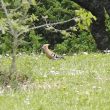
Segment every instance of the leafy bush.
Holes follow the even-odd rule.
[[[11,51],[11,37],[7,34],[3,34],[5,35],[1,35],[0,38],[0,54],[4,54],[12,52]]]
[[[110,17],[106,11],[105,10],[105,15],[106,19],[105,20],[106,30],[110,35]]]
[[[62,43],[58,44],[55,45],[55,51],[59,53],[70,53],[79,52],[86,51],[91,52],[96,50],[96,46],[94,40],[92,36],[89,32],[82,31],[77,34],[72,34],[72,35],[68,37],[64,37],[66,36],[64,35],[63,34],[64,40]],[[41,50],[42,43],[43,44],[47,42],[39,35],[36,35],[34,31],[33,31],[23,39],[23,43],[18,49],[18,51],[31,53],[32,52],[40,52]],[[10,40],[11,41],[9,36],[7,35],[3,35],[5,36],[1,37],[0,51],[1,55],[2,53],[6,54],[4,53],[10,53],[11,51],[11,44]]]
[[[20,45],[18,47],[18,53],[20,51],[21,52],[25,52],[29,53],[34,52],[40,52],[41,50],[41,45],[45,42],[46,42],[40,35],[36,35],[34,31],[31,31],[29,35],[28,34],[24,36],[22,40],[19,41]],[[1,36],[0,37],[0,54],[2,54],[11,53],[12,49],[12,40],[10,36],[6,34],[5,34]]]
[[[33,53],[31,52],[36,53],[40,53],[41,51],[41,47],[46,41],[40,36],[42,35],[37,34],[33,31],[32,31],[28,34],[30,35],[25,36],[23,40],[24,40],[24,41],[23,45],[18,48],[20,50],[18,51],[29,53]]]
[[[85,31],[81,32],[77,35],[75,34],[72,35],[72,36],[65,39],[64,42],[60,43],[62,44],[57,44],[55,48],[55,51],[59,53],[72,53],[77,52],[88,51],[89,52],[96,51],[96,47],[95,42],[91,34],[87,32],[83,32]]]
[[[31,44],[30,42],[31,46],[32,52],[40,52],[41,50],[41,45],[46,41],[42,39],[44,38],[40,38],[42,37],[40,35],[36,35],[34,31],[33,31],[31,32],[30,33],[29,38],[30,36]]]

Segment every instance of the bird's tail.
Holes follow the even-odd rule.
[[[66,59],[62,56],[59,56],[60,59]]]
[[[66,59],[62,56],[58,55],[54,53],[52,53],[53,58],[54,60],[61,59]]]

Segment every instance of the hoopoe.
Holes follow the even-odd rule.
[[[42,48],[44,51],[46,55],[49,59],[57,60],[58,59],[64,59],[64,57],[62,56],[60,56],[51,51],[48,47],[50,44],[44,44],[42,47]]]

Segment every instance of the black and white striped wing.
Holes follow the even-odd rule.
[[[64,59],[64,57],[62,56],[60,56],[54,53],[51,54],[52,58],[52,59],[57,60],[58,59],[62,59],[60,58]]]

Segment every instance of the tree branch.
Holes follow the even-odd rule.
[[[37,26],[30,28],[28,28],[29,31],[32,30],[41,28],[46,27],[54,26],[63,24],[69,22],[73,20],[75,21],[73,17],[72,19],[67,20],[54,23],[42,24],[44,25]],[[18,37],[24,33],[26,31],[23,31],[21,32],[17,35]]]
[[[11,34],[14,35],[14,31],[12,27],[11,19],[9,18],[7,9],[6,8],[5,4],[3,0],[1,0],[2,7],[7,18],[8,23],[11,31]]]

